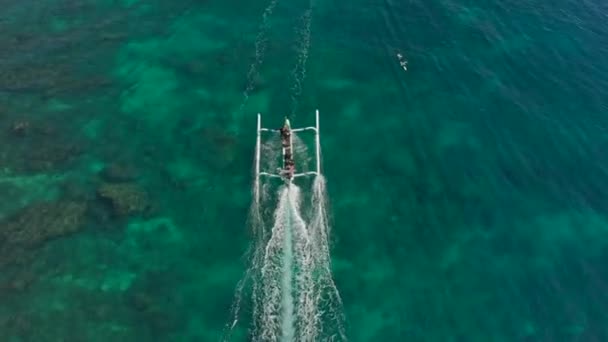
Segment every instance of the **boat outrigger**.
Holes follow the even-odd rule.
[[[286,118],[283,125],[280,129],[275,129],[263,128],[261,125],[261,114],[258,114],[257,121],[257,130],[255,175],[257,180],[261,176],[282,178],[287,183],[291,183],[293,179],[300,177],[315,175],[320,175],[320,145],[319,122],[319,111],[316,109],[316,122],[315,126],[292,129],[289,119]],[[313,131],[315,135],[316,165],[316,171],[296,173],[296,167],[294,159],[293,138],[293,134],[300,131]],[[282,158],[283,164],[281,169],[276,173],[260,172],[261,132],[276,132],[280,133],[281,138]]]

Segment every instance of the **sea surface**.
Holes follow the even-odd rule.
[[[578,0],[362,0],[340,1],[308,0],[0,0],[0,340],[9,342],[86,341],[218,341],[228,323],[236,287],[249,262],[245,256],[253,235],[248,227],[257,113],[261,113],[264,126],[278,128],[287,116],[295,127],[313,125],[315,109],[320,111],[322,162],[330,202],[332,271],[343,302],[349,341],[608,341],[608,1]],[[238,325],[233,341],[249,341],[247,324]]]

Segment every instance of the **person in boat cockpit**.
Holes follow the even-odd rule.
[[[286,123],[280,130],[281,137],[282,141],[282,146],[285,148],[289,146],[290,134],[290,130]]]

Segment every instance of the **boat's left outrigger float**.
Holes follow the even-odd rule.
[[[320,145],[319,122],[319,112],[317,109],[316,114],[316,122],[315,126],[299,128],[291,128],[290,121],[286,118],[283,126],[279,129],[262,128],[261,123],[261,114],[258,114],[257,121],[257,136],[256,147],[255,176],[257,180],[260,177],[272,177],[281,178],[287,183],[291,183],[295,178],[309,176],[320,175]],[[296,173],[296,167],[294,159],[293,138],[293,134],[300,131],[313,131],[315,134],[316,170],[315,171]],[[278,132],[281,138],[282,158],[282,168],[276,173],[260,172],[261,142],[261,132]]]

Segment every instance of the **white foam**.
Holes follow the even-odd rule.
[[[239,328],[241,306],[248,296],[250,290],[252,321],[248,340],[264,342],[321,341],[346,341],[342,301],[331,274],[329,239],[330,235],[326,206],[327,199],[325,179],[319,174],[313,182],[311,192],[306,192],[293,183],[282,184],[274,194],[272,181],[266,178],[254,180],[252,192],[254,199],[250,210],[249,223],[254,239],[248,253],[250,265],[237,287],[229,321],[226,325],[223,341],[229,341],[233,331]],[[295,139],[296,149],[305,160],[307,152],[300,140]],[[271,169],[279,159],[269,151],[268,165]],[[263,144],[262,149],[280,145],[276,142],[272,145]],[[266,220],[273,223],[267,225]]]
[[[313,8],[313,1],[310,0],[309,7],[301,17],[302,26],[299,28],[297,33],[299,37],[296,46],[298,53],[296,64],[292,72],[293,84],[292,89],[292,93],[291,116],[293,117],[297,109],[299,98],[302,92],[302,84],[306,76],[306,65],[308,58],[311,40],[311,27]]]
[[[255,58],[249,69],[247,76],[247,84],[243,94],[244,98],[240,106],[239,111],[242,111],[249,97],[250,93],[254,90],[257,76],[264,59],[266,48],[267,50],[268,32],[270,28],[270,18],[279,0],[272,0],[265,9],[262,15],[262,22],[259,28],[255,43]]]

